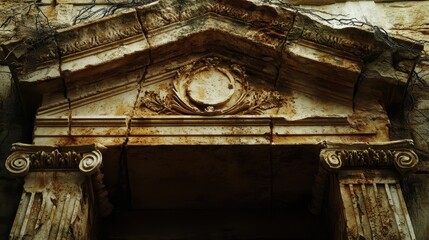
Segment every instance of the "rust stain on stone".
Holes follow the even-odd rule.
[[[56,7],[56,0],[52,0],[49,8],[46,15],[47,15],[48,18],[53,18],[55,17]]]
[[[73,145],[80,144],[80,141],[79,144],[73,136],[69,137],[63,138],[60,138],[57,142],[58,145],[62,145],[66,146],[69,145]]]
[[[38,178],[39,186],[40,188],[44,188],[46,186],[45,179],[46,178],[40,177],[42,178]]]

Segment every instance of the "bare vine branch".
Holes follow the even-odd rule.
[[[96,18],[101,18],[112,15],[122,10],[133,8],[140,6],[146,5],[150,3],[155,2],[155,0],[132,0],[131,2],[127,3],[116,3],[112,0],[108,0],[109,6],[96,9],[96,0],[92,0],[91,4],[88,6],[81,9],[78,13],[73,19],[73,25],[76,24],[83,22],[89,19]]]

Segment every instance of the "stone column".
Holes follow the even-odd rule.
[[[313,197],[312,210],[316,212],[321,210],[321,201],[325,200],[323,205],[329,220],[334,239],[396,239],[411,240],[416,239],[413,228],[402,193],[400,182],[401,178],[413,170],[418,162],[418,157],[412,149],[412,141],[405,140],[385,143],[371,144],[326,144],[324,149],[320,152],[321,167],[317,177]]]
[[[107,193],[102,182],[102,175],[99,169],[102,162],[102,155],[98,148],[94,145],[62,147],[29,145],[23,144],[13,144],[11,155],[6,160],[6,168],[10,174],[17,176],[26,176],[21,199],[9,237],[11,239],[94,239],[98,216],[110,214],[112,207],[107,198]]]

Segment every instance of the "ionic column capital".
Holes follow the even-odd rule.
[[[333,172],[343,169],[388,168],[395,168],[399,173],[404,174],[413,171],[416,167],[419,161],[417,154],[413,150],[413,144],[412,140],[402,140],[383,143],[373,143],[339,144],[325,143],[325,148],[320,151],[320,158],[322,166],[325,170]]]
[[[86,175],[91,175],[98,170],[102,163],[102,156],[100,149],[104,148],[103,146],[94,144],[90,145],[68,146],[45,146],[16,143],[12,147],[12,152],[5,161],[6,170],[12,175],[17,176],[25,176],[30,171],[80,171]]]

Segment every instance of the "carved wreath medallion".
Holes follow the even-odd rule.
[[[246,114],[261,114],[264,110],[279,107],[283,104],[285,100],[278,92],[252,88],[246,80],[246,76],[242,67],[236,64],[227,64],[223,62],[218,58],[205,58],[183,67],[177,73],[176,79],[171,84],[168,94],[164,96],[153,91],[146,91],[141,100],[141,106],[160,114],[173,114],[204,115],[208,116],[221,115]]]

